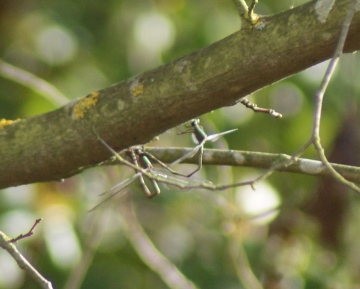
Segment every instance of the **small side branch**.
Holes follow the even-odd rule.
[[[34,232],[33,232],[35,228],[42,220],[42,218],[39,218],[38,220],[37,218],[34,224],[29,231],[25,234],[21,234],[17,237],[10,240],[9,241],[9,242],[14,243],[22,239],[32,236]]]
[[[248,20],[253,24],[255,24],[259,18],[259,17],[254,11],[255,7],[258,2],[258,0],[252,0],[252,2],[250,6],[249,7],[247,17],[248,15]]]
[[[40,284],[41,288],[46,289],[53,289],[51,282],[44,278],[26,259],[17,249],[15,245],[11,242],[10,238],[6,236],[3,232],[0,232],[0,247],[1,247],[9,253],[14,259],[17,263],[19,267],[27,272],[36,282]]]
[[[252,109],[255,112],[257,112],[269,114],[276,118],[282,118],[282,114],[279,113],[272,109],[258,107],[255,103],[250,102],[246,97],[239,99],[239,102],[248,108]]]
[[[246,14],[247,13],[249,9],[245,1],[243,0],[233,0],[233,1],[237,8],[241,16]]]
[[[256,24],[259,19],[259,15],[257,15],[254,11],[256,4],[257,6],[258,0],[252,0],[252,1],[249,7],[244,0],[233,0],[239,12],[240,16],[244,18],[244,19],[252,24]]]

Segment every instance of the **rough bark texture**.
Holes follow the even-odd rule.
[[[349,1],[338,0],[324,23],[320,22],[314,8],[315,1],[285,12],[271,16],[261,18],[259,23],[251,29],[247,27],[220,41],[187,56],[92,94],[85,100],[75,101],[57,110],[41,115],[19,121],[0,130],[0,188],[44,181],[58,180],[72,175],[109,157],[109,153],[96,139],[91,129],[94,125],[98,133],[115,149],[120,150],[133,145],[145,143],[167,130],[192,118],[221,107],[232,105],[240,98],[270,84],[332,57]],[[360,12],[354,15],[344,52],[352,52],[360,49]]]

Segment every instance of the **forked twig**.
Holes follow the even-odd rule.
[[[259,0],[252,0],[252,1],[249,7],[248,11],[248,15],[247,15],[249,19],[249,21],[253,24],[255,24],[259,17],[259,16],[255,14],[254,9],[255,11],[255,6],[257,5],[258,1]]]
[[[246,107],[251,109],[255,112],[257,112],[269,114],[276,118],[282,118],[282,114],[279,113],[272,109],[258,107],[255,103],[250,102],[246,97],[242,97],[238,102],[242,104]]]
[[[9,241],[9,242],[14,243],[20,240],[31,236],[35,232],[33,232],[35,228],[43,219],[41,218],[37,219],[36,219],[35,223],[33,225],[30,230],[26,233],[25,234],[21,234],[17,237],[10,240]]]
[[[0,232],[0,247],[1,247],[9,253],[17,263],[19,267],[27,272],[36,282],[40,284],[41,288],[46,289],[51,289],[53,288],[51,282],[44,278],[28,261],[17,249],[13,242],[10,242],[10,239],[2,232]]]
[[[252,24],[254,24],[258,21],[259,17],[254,11],[255,7],[258,2],[258,0],[252,0],[250,6],[247,5],[245,1],[246,0],[233,0],[236,6],[239,11],[241,16],[243,17]]]
[[[314,145],[322,162],[334,178],[344,184],[358,193],[360,193],[360,188],[355,184],[347,180],[335,170],[333,166],[329,162],[326,157],[320,139],[320,125],[324,95],[339,59],[342,53],[345,42],[354,13],[357,2],[357,0],[352,0],[349,5],[342,27],[337,45],[333,56],[328,66],[321,84],[315,96],[314,122],[311,136],[307,142],[294,154],[289,159],[274,165],[265,173],[255,180],[252,184],[254,186],[256,182],[261,180],[267,177],[277,170],[279,170],[283,167],[287,167],[293,164],[304,151],[312,144]]]
[[[307,144],[312,143],[315,147],[321,160],[324,164],[330,171],[335,179],[352,189],[358,193],[360,193],[360,188],[353,183],[348,181],[335,170],[332,166],[327,159],[323,148],[321,144],[320,135],[320,124],[322,112],[322,106],[325,93],[329,83],[331,79],[340,57],[343,53],[343,49],[347,36],[352,19],[354,15],[356,6],[358,1],[356,0],[351,0],[345,18],[343,22],[339,38],[334,54],[328,66],[321,84],[318,90],[315,95],[316,100],[315,104],[314,115],[314,121],[312,134],[310,139]],[[308,148],[304,146],[304,149]]]

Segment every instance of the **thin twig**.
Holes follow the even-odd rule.
[[[233,0],[239,12],[240,16],[244,18],[245,20],[249,22],[253,25],[256,24],[259,18],[259,14],[258,16],[254,11],[255,7],[258,2],[258,0],[252,0],[250,6],[248,6],[244,0]]]
[[[257,112],[269,114],[276,118],[282,118],[282,114],[279,113],[272,109],[258,107],[255,103],[250,102],[246,97],[242,97],[238,102],[242,104],[246,107],[251,109],[255,112]]]
[[[42,220],[42,218],[39,218],[38,220],[37,218],[35,222],[29,231],[25,234],[21,234],[17,237],[10,240],[9,241],[9,242],[14,243],[20,240],[31,236],[35,232],[33,232],[35,228]]]
[[[189,280],[180,272],[176,266],[172,263],[160,252],[159,252],[140,225],[138,221],[131,201],[125,201],[121,203],[122,210],[121,208],[122,215],[126,221],[125,234],[130,243],[144,263],[153,271],[172,289],[196,289],[197,287],[193,282]]]
[[[282,170],[294,163],[298,161],[296,157],[292,156],[281,160],[277,162],[266,172],[259,177],[253,180],[236,183],[225,185],[216,185],[208,181],[198,182],[194,184],[184,182],[183,184],[179,182],[171,179],[164,176],[155,174],[133,164],[127,161],[123,158],[115,151],[103,140],[98,136],[94,129],[94,132],[97,136],[100,142],[117,158],[120,163],[124,164],[139,172],[132,177],[138,177],[142,174],[149,178],[158,182],[163,183],[177,187],[183,190],[194,189],[204,189],[212,191],[220,191],[235,187],[251,185],[254,188],[256,182],[262,180],[270,175],[277,170]],[[310,170],[306,169],[306,165],[304,170],[304,167],[303,163],[299,163],[301,169],[311,174],[311,168],[315,168],[313,166],[309,166]],[[317,174],[321,173],[321,169],[318,165],[312,173]],[[243,156],[237,156],[241,158]]]
[[[249,8],[248,7],[245,1],[243,0],[233,0],[233,1],[235,4],[240,13],[240,15],[246,15],[244,14],[248,13]]]
[[[65,284],[64,289],[76,289],[81,288],[81,285],[91,264],[97,248],[103,235],[101,231],[102,225],[99,216],[104,211],[98,210],[92,214],[88,214],[88,219],[86,223],[86,230],[83,231],[82,238],[84,242],[84,248],[81,259],[76,267],[72,271]]]
[[[298,151],[293,155],[280,154],[257,152],[253,152],[232,150],[204,149],[203,164],[210,165],[217,165],[251,167],[255,168],[268,169],[272,168],[276,171],[297,173],[315,176],[330,176],[332,175],[329,170],[325,167],[321,161],[303,158],[298,158],[302,151]],[[171,163],[172,161],[180,156],[188,154],[193,148],[186,148],[168,147],[164,148],[154,147],[146,147],[146,151],[149,152],[159,159],[166,163]],[[343,177],[350,181],[360,183],[360,167],[330,163]],[[197,159],[195,158],[186,159],[185,163],[197,164]],[[273,167],[275,163],[277,167]]]
[[[0,75],[5,78],[6,78],[23,85],[27,87],[33,91],[41,95],[52,103],[53,103],[55,107],[64,105],[69,102],[68,98],[62,94],[59,90],[49,83],[42,79],[29,72],[14,66],[0,59]]]
[[[238,236],[234,236],[230,241],[229,248],[229,252],[235,268],[238,278],[241,282],[245,289],[262,289],[263,287],[257,278],[252,270],[247,256],[240,238]]]
[[[259,16],[255,14],[254,10],[256,5],[258,2],[258,0],[252,0],[252,1],[249,7],[248,11],[248,15],[249,21],[253,24],[257,23],[256,22],[259,18]]]
[[[1,247],[7,251],[14,259],[17,263],[20,268],[24,270],[38,283],[39,283],[42,288],[47,289],[51,289],[53,288],[51,282],[46,279],[27,261],[23,255],[19,252],[14,244],[10,242],[10,238],[6,236],[3,232],[0,232],[0,247]]]
[[[268,177],[276,171],[280,170],[284,171],[296,163],[300,155],[313,144],[317,151],[323,166],[327,168],[326,173],[358,193],[360,193],[360,189],[356,184],[346,179],[351,179],[351,177],[344,177],[340,170],[335,170],[336,165],[329,163],[326,157],[320,141],[320,125],[323,99],[327,87],[330,81],[340,56],[341,56],[347,35],[355,11],[355,7],[357,3],[357,0],[353,0],[350,4],[343,23],[338,43],[333,56],[330,62],[321,84],[315,96],[316,98],[314,113],[314,121],[312,134],[309,140],[294,154],[287,160],[276,162],[273,166],[268,169],[268,171],[261,175],[250,184],[254,190],[256,183]],[[356,174],[353,179],[354,181],[359,183],[359,178]]]
[[[350,1],[349,7],[343,23],[338,42],[335,51],[334,55],[331,60],[325,73],[324,77],[320,86],[315,96],[316,100],[315,104],[313,129],[311,138],[320,158],[324,164],[332,174],[335,179],[352,189],[358,193],[360,193],[360,188],[353,183],[347,180],[337,172],[327,159],[323,148],[321,144],[320,135],[320,126],[322,111],[322,106],[325,92],[331,79],[340,57],[342,55],[343,49],[347,36],[351,22],[355,12],[355,8],[357,4],[358,0]]]

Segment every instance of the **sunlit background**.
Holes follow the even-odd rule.
[[[360,206],[359,196],[332,180],[286,173],[276,173],[256,186],[256,191],[249,187],[241,187],[221,192],[183,191],[161,185],[162,193],[149,201],[137,181],[93,211],[88,212],[103,199],[100,194],[119,182],[134,175],[132,171],[114,166],[90,169],[63,182],[37,184],[2,190],[0,194],[0,230],[12,237],[28,231],[38,217],[44,218],[31,237],[18,242],[19,249],[44,276],[53,282],[54,288],[169,288],[162,277],[146,262],[130,240],[132,221],[124,208],[133,205],[139,222],[155,247],[190,280],[200,288],[256,288],[252,282],[256,280],[266,288],[358,288],[360,264],[358,240],[360,236],[358,225]],[[78,98],[200,49],[237,31],[240,26],[240,19],[232,1],[207,0],[137,1],[123,0],[33,1],[4,1],[0,3],[0,59],[37,76],[54,86],[70,100]],[[283,114],[282,120],[257,114],[240,105],[218,110],[200,117],[201,123],[209,134],[237,128],[236,132],[227,135],[207,147],[292,154],[310,137],[315,93],[328,63],[323,63],[252,94],[249,99],[261,106],[270,107]],[[321,132],[322,142],[331,161],[359,166],[360,144],[358,102],[360,91],[360,62],[358,54],[344,55],[326,94]],[[0,118],[13,119],[30,117],[59,108],[60,104],[6,76],[0,70]],[[40,288],[12,259],[6,251],[0,251],[0,289]],[[194,178],[225,184],[255,179],[264,171],[254,169],[206,166]],[[257,8],[257,13],[268,14],[280,12],[302,4],[307,1],[271,1],[261,0]],[[152,146],[194,146],[189,135],[178,135],[175,128],[161,136]],[[304,157],[316,158],[315,150],[309,148]],[[176,169],[190,172],[193,166],[178,165]]]

